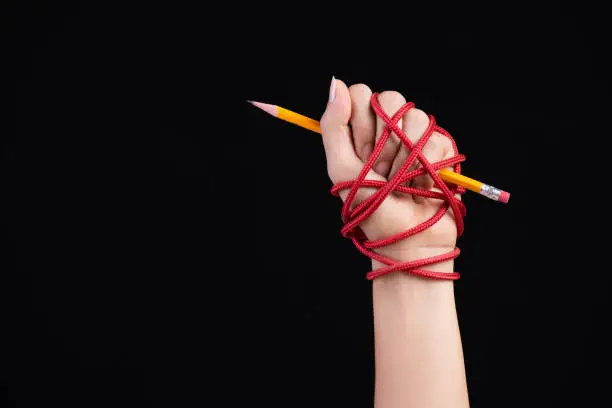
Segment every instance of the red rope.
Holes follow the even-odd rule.
[[[444,273],[425,270],[423,267],[456,258],[460,252],[458,247],[448,253],[424,259],[407,262],[399,262],[375,252],[373,250],[399,241],[419,233],[436,224],[450,208],[453,212],[457,229],[457,237],[462,235],[464,228],[463,218],[466,212],[465,205],[454,196],[464,193],[465,189],[459,186],[448,187],[436,172],[440,169],[453,166],[453,171],[460,174],[460,163],[464,161],[466,156],[459,154],[455,141],[449,133],[437,125],[433,116],[429,114],[429,125],[417,143],[413,144],[396,124],[406,112],[415,107],[414,103],[408,102],[391,117],[384,112],[378,101],[378,93],[374,93],[371,98],[371,105],[375,112],[386,124],[385,128],[371,155],[359,174],[356,180],[343,182],[334,185],[331,191],[334,196],[339,196],[340,191],[350,189],[342,209],[342,217],[345,224],[341,231],[343,236],[351,239],[361,253],[386,265],[367,274],[367,278],[371,280],[383,275],[398,271],[433,279],[457,280],[459,276],[458,272]],[[393,191],[441,200],[445,202],[431,218],[408,230],[390,237],[373,241],[367,240],[359,225],[371,215]],[[387,182],[364,180],[367,174],[374,164],[390,136],[392,131],[410,151],[409,156],[392,179]],[[435,130],[450,139],[455,155],[451,158],[435,163],[429,163],[421,151]],[[402,184],[426,173],[433,178],[435,186],[440,189],[441,193],[408,187]],[[360,187],[377,188],[376,192],[351,210],[351,206]],[[422,168],[406,172],[418,158]]]

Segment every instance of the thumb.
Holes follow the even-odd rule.
[[[351,101],[350,94],[347,87],[342,81],[338,80],[333,77],[330,87],[328,104],[320,122],[323,142],[326,154],[329,178],[330,177],[332,182],[345,181],[355,176],[356,172],[361,168],[362,164],[354,151],[351,131],[348,125],[351,115]]]

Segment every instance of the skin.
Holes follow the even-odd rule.
[[[426,279],[399,272],[379,277],[373,281],[373,295],[375,342],[375,408],[421,407],[434,408],[469,407],[463,355],[455,305],[453,282]],[[336,96],[330,101],[320,122],[327,161],[328,175],[333,183],[355,179],[371,153],[385,126],[370,107],[371,89],[362,83],[348,88],[341,80],[334,80],[329,93]],[[385,238],[413,227],[433,215],[442,203],[438,200],[392,193],[383,203],[360,227],[370,241]],[[457,235],[454,219],[450,211],[436,225],[421,233],[375,251],[399,261],[410,261],[450,252],[455,246]],[[367,179],[386,181],[396,174],[409,152],[394,133],[385,146],[373,169],[368,174]],[[412,142],[416,143],[429,123],[428,115],[414,107],[404,115],[398,125]],[[432,163],[453,156],[452,145],[446,137],[436,132],[423,148],[423,155]],[[379,94],[379,102],[387,115],[392,116],[407,101],[399,92],[387,91]],[[424,175],[412,181],[413,186],[434,191],[431,177]],[[438,264],[427,266],[428,270],[451,273],[454,266],[453,259]],[[373,193],[373,189],[360,189],[355,201],[355,206]],[[373,260],[373,270],[385,266]],[[349,193],[346,189],[340,195],[344,201]]]

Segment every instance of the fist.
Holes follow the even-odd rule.
[[[327,162],[327,170],[331,181],[339,187],[346,183],[346,187],[337,191],[343,201],[350,200],[350,209],[345,206],[343,213],[345,220],[352,211],[360,212],[359,204],[364,202],[386,183],[401,172],[400,176],[423,166],[417,157],[409,167],[403,166],[412,151],[395,132],[385,130],[389,125],[374,112],[371,104],[372,92],[368,86],[360,84],[347,88],[342,81],[333,79],[331,84],[329,102],[320,122]],[[457,237],[457,228],[452,210],[445,211],[447,203],[434,194],[428,197],[395,191],[389,194],[376,210],[366,219],[359,221],[358,229],[368,238],[363,244],[367,250],[371,250],[374,268],[383,266],[386,257],[403,263],[436,256],[454,251]],[[422,154],[428,163],[432,164],[457,156],[456,148],[449,135],[442,131],[434,131],[422,148]],[[430,125],[430,117],[420,109],[407,107],[396,125],[413,144],[417,144]],[[399,92],[386,91],[379,94],[377,100],[382,111],[391,118],[406,104],[406,100]],[[435,184],[431,176],[426,173],[400,184],[405,186],[440,193],[440,186]],[[373,166],[365,175],[365,179],[379,182],[376,187],[361,187],[350,197],[350,182],[358,178],[366,163],[374,159]],[[430,219],[438,221],[432,226],[389,245],[389,238],[410,231]],[[453,259],[428,266],[429,271],[452,272]],[[378,141],[386,137],[384,145]]]

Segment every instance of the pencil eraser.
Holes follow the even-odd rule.
[[[510,196],[509,192],[501,191],[498,201],[502,202],[503,203],[508,203]]]

